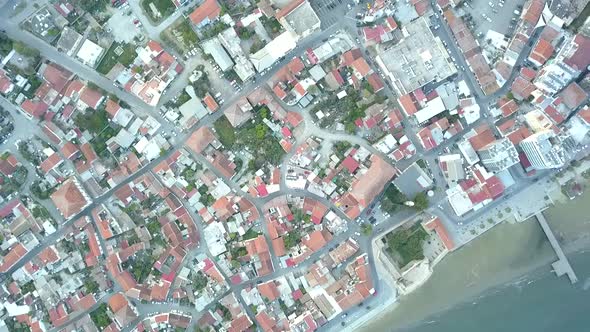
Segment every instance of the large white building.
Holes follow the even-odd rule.
[[[286,30],[296,35],[298,40],[304,38],[317,31],[320,31],[321,22],[319,18],[308,1],[304,0],[293,0],[284,7],[276,14],[276,18]]]
[[[250,60],[257,72],[261,72],[269,68],[278,60],[296,47],[296,43],[297,41],[294,34],[289,31],[285,31],[270,42],[263,48],[255,53],[250,55]]]
[[[556,136],[554,132],[549,130],[536,133],[526,138],[519,143],[525,153],[532,166],[536,169],[549,169],[562,167],[565,163],[565,153],[560,141]]]
[[[520,162],[519,159],[518,153],[513,143],[508,138],[501,138],[487,145],[478,151],[481,161],[488,171],[496,173],[506,169]]]
[[[219,33],[218,38],[221,43],[235,62],[235,66],[233,68],[236,73],[242,81],[246,81],[255,75],[255,72],[252,64],[249,60],[245,55],[241,47],[240,43],[240,39],[234,29],[231,27]]]
[[[79,59],[85,64],[91,67],[95,67],[98,63],[98,61],[102,55],[104,51],[104,49],[90,40],[86,39],[78,51],[76,57]]]

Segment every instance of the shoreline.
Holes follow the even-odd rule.
[[[517,286],[524,281],[530,281],[529,277],[544,275],[551,269],[550,264],[558,258],[553,251],[550,255],[539,257],[525,265],[498,272],[489,280],[473,287],[466,287],[463,293],[447,303],[443,306],[435,307],[423,312],[419,318],[408,321],[399,321],[392,324],[393,330],[406,330],[431,321],[433,317],[440,315],[462,305],[491,295],[506,287]],[[584,233],[572,233],[564,235],[563,229],[557,229],[558,238],[566,255],[574,255],[582,253],[590,249],[590,230]],[[367,319],[360,319],[350,326],[354,330],[368,331],[370,324],[366,324],[372,319],[381,320],[400,309],[404,304],[404,300],[409,295],[399,298],[391,305],[374,308]],[[575,204],[584,198],[569,200],[557,193],[555,203],[548,210],[565,207],[570,204]],[[518,226],[527,223],[536,223],[536,220],[528,220],[524,222],[512,224],[505,221],[496,226]],[[464,248],[471,248],[474,242],[464,245]],[[550,223],[552,228],[556,225],[553,219]],[[550,272],[553,278],[558,278],[555,273]],[[590,196],[590,191],[584,194]],[[563,282],[570,282],[563,278]]]
[[[546,259],[540,260],[518,270],[518,272],[509,272],[501,273],[507,276],[496,278],[501,280],[500,282],[483,287],[477,288],[473,288],[455,301],[450,301],[448,305],[425,313],[419,320],[395,326],[393,331],[403,330],[415,327],[430,320],[434,317],[445,313],[457,307],[486,297],[496,293],[500,289],[511,286],[515,286],[522,282],[532,280],[526,277],[537,275],[543,268],[550,268],[550,264],[554,261],[554,257],[547,257]],[[356,321],[352,324],[346,327],[345,331],[367,328],[366,323],[373,318],[377,319],[381,319],[388,314],[394,313],[398,308],[403,305],[403,297],[393,301],[389,301],[375,308],[369,313]],[[582,239],[575,240],[570,243],[563,243],[562,247],[566,255],[573,255],[583,253],[590,249],[590,233]],[[552,277],[558,278],[552,271]],[[560,278],[565,282],[569,282],[564,278]]]

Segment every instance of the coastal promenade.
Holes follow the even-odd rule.
[[[572,268],[559,243],[555,237],[544,216],[542,212],[535,213],[537,219],[559,259],[551,265],[559,278],[566,273],[572,283],[576,283],[578,280]]]

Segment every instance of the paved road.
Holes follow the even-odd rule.
[[[92,81],[129,104],[140,114],[149,114],[160,119],[156,111],[137,98],[113,86],[111,82],[91,69],[72,59],[65,57],[50,46],[41,42],[35,37],[19,29],[17,25],[9,22],[0,23],[9,36],[39,48],[42,55],[61,64],[86,79]],[[185,134],[180,136],[172,149],[162,156],[146,164],[137,172],[124,181],[95,199],[91,204],[69,220],[55,233],[43,239],[43,245],[32,250],[7,273],[10,274],[40,252],[43,247],[56,242],[73,222],[80,217],[90,215],[90,211],[104,202],[120,187],[142,175],[170,155],[171,151],[182,146],[189,135]],[[339,28],[343,27],[354,33],[356,29],[352,20],[342,20],[332,26],[328,18],[328,28],[304,40],[282,61],[275,65],[271,71],[260,77],[258,81],[264,81],[290,60],[291,56],[297,54],[333,33]],[[264,204],[280,195],[308,196],[318,200],[335,211],[342,218],[348,218],[328,200],[303,190],[292,190],[285,187],[281,192],[262,198],[253,197],[252,200],[262,215]],[[304,271],[319,258],[328,252],[334,244],[340,243],[360,230],[359,223],[351,222],[347,231],[336,235],[331,243],[313,255],[307,260],[294,269],[297,271]],[[370,241],[385,232],[381,231],[368,236],[357,237],[362,252],[368,253],[371,264],[372,275],[377,292],[381,293],[382,285],[378,278]],[[231,286],[240,302],[245,306],[247,314],[253,319],[253,313],[244,304],[239,291],[253,282],[270,280],[293,270],[282,268],[274,261],[275,271],[268,276],[255,278],[240,285]],[[190,312],[195,320],[200,314],[194,308],[169,304],[155,304],[138,304],[138,308],[143,315],[150,312],[162,312],[174,309]],[[320,131],[320,135],[330,140],[349,140],[364,146],[374,153],[379,153],[363,140],[340,133],[324,131]],[[495,96],[483,96],[471,73],[466,74],[468,84],[476,96],[482,110],[487,110],[486,103]],[[394,227],[404,222],[409,212],[403,212],[407,215],[396,214],[384,222],[380,227],[382,229]],[[446,34],[451,53],[460,64],[465,65],[465,60],[451,40],[447,26],[443,24]],[[454,144],[459,136],[422,155],[430,162],[434,160],[437,153],[447,146]],[[230,105],[235,100],[250,93],[256,87],[254,82],[245,85],[243,90],[225,105]],[[211,124],[223,114],[223,109],[204,119],[194,128]],[[236,192],[242,192],[232,181],[221,176]],[[315,132],[318,128],[306,120],[307,130]],[[368,304],[379,300],[379,296],[364,301]],[[167,95],[175,95],[176,86],[168,91]],[[202,156],[196,158],[210,167]],[[338,6],[339,10],[343,10],[345,3]],[[395,97],[392,92],[388,91],[389,97]],[[202,224],[197,222],[200,231],[202,231]],[[490,120],[481,119],[474,127],[481,122]],[[421,150],[420,144],[415,144],[417,148]],[[408,135],[410,137],[415,140],[415,135]],[[104,250],[104,242],[100,243]],[[337,324],[336,320],[330,324]],[[321,15],[331,14],[326,12]],[[502,89],[507,89],[508,84]]]

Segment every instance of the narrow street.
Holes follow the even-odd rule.
[[[55,219],[60,221],[60,228],[54,233],[43,238],[41,244],[30,251],[3,275],[10,275],[36,256],[46,247],[60,240],[74,221],[82,217],[89,217],[96,228],[96,222],[91,215],[91,210],[108,201],[118,189],[140,177],[171,155],[177,149],[182,148],[193,131],[204,126],[210,126],[223,115],[223,111],[239,99],[249,94],[261,84],[270,78],[294,56],[300,55],[305,49],[315,45],[339,29],[346,29],[352,36],[356,36],[355,20],[349,19],[338,19],[339,15],[344,15],[347,11],[340,7],[332,12],[320,9],[321,13],[327,15],[323,22],[323,30],[299,42],[296,48],[254,82],[245,83],[241,92],[234,94],[217,112],[207,116],[185,133],[180,134],[171,148],[159,157],[147,163],[125,180],[94,199],[92,203],[74,216],[64,221],[53,204],[47,201],[41,201]],[[233,292],[251,320],[255,322],[253,309],[246,304],[239,292],[255,283],[268,281],[292,272],[303,273],[314,263],[337,245],[352,237],[359,241],[359,254],[368,253],[373,283],[377,296],[372,296],[364,301],[364,306],[376,306],[384,300],[384,296],[395,296],[378,275],[373,248],[373,241],[417,215],[414,210],[407,209],[389,217],[380,227],[382,231],[374,231],[370,236],[354,234],[361,231],[360,223],[354,220],[348,222],[348,230],[334,235],[331,242],[311,255],[308,259],[294,268],[282,267],[271,245],[270,249],[274,271],[266,276],[253,278],[238,285],[230,285],[230,290],[208,305],[206,309],[213,308],[222,297]],[[162,123],[161,131],[176,131],[176,126],[162,118],[158,112],[158,107],[150,107],[138,98],[115,86],[110,80],[76,60],[65,56],[54,48],[23,30],[13,21],[3,18],[2,27],[10,37],[36,47],[46,59],[58,63],[84,79],[95,83],[103,89],[124,101],[140,116],[152,116]],[[235,194],[245,197],[255,205],[260,215],[260,225],[267,243],[272,243],[264,219],[264,205],[273,199],[285,195],[313,198],[333,211],[342,219],[348,220],[347,216],[330,200],[307,191],[287,188],[285,179],[288,163],[293,153],[286,153],[281,164],[281,190],[265,197],[254,197],[242,190],[238,184],[223,175],[203,155],[193,155],[194,159],[199,162],[228,184]],[[297,140],[298,145],[311,135],[323,138],[325,144],[344,141],[359,145],[393,164],[389,157],[378,150],[361,137],[340,132],[322,129],[315,123],[307,110],[284,105],[285,109],[303,114],[303,133]],[[438,187],[443,188],[446,183],[435,167],[437,157],[445,148],[453,146],[461,137],[456,135],[430,151],[425,151],[417,139],[415,126],[410,119],[404,118],[403,125],[418,151],[414,157],[399,162],[393,166],[402,170],[421,158],[430,164]],[[495,94],[484,96],[471,70],[461,73],[473,94],[484,115],[489,113],[488,104],[505,94],[516,77],[520,66],[530,51],[528,45],[520,55],[509,79]],[[202,313],[193,307],[169,303],[136,303],[140,316],[133,324],[127,326],[123,331],[129,331],[142,319],[153,313],[177,310],[192,314],[191,331]],[[448,211],[436,206],[444,199],[444,192],[438,191],[429,210],[442,218],[446,224],[456,228],[457,223],[465,222],[488,211],[509,198],[509,194],[479,211],[462,218],[450,215]],[[157,26],[152,25],[136,0],[129,5],[142,22],[150,37],[158,41],[160,33],[182,15],[182,10],[178,10]],[[2,148],[15,153],[29,171],[23,193],[29,193],[29,186],[37,177],[35,167],[22,159],[14,143],[31,137],[31,131],[17,129]],[[439,18],[442,28],[438,30],[440,38],[448,43],[449,51],[462,67],[469,68],[463,54],[455,43],[447,23]],[[185,86],[190,71],[186,70],[169,87],[161,99],[159,105],[174,98]],[[0,98],[0,105],[9,111],[15,119],[15,128],[30,128],[33,122],[28,120],[4,98]],[[111,295],[121,290],[116,282],[115,287],[86,311],[77,312],[66,325],[71,325],[101,304],[107,302]],[[198,253],[204,253],[212,257],[202,238],[200,245],[189,252],[183,265]],[[520,181],[510,193],[515,194],[527,188],[535,180]],[[493,118],[484,117],[466,127],[466,131],[485,123],[493,125]],[[189,211],[202,237],[204,228],[201,218],[193,211]],[[339,317],[329,322],[326,328],[335,328],[343,321]],[[361,306],[350,311],[351,316],[362,314],[366,309]],[[385,92],[390,99],[396,100],[397,96],[386,85]],[[99,236],[99,243],[103,253],[107,254],[106,242]],[[18,15],[19,19],[31,13],[31,9],[27,7],[24,12]],[[35,134],[46,139],[38,126],[34,126]],[[60,331],[61,327],[48,330],[52,332]],[[0,8],[7,8],[13,2],[9,1],[5,6]],[[364,46],[359,45],[363,52],[367,51]],[[359,219],[365,218],[366,210]],[[197,66],[190,59],[191,66]],[[222,275],[227,281],[229,276]],[[538,176],[548,176],[544,173]]]

